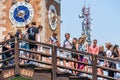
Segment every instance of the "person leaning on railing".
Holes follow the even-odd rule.
[[[2,48],[2,52],[7,50],[11,49],[11,44],[12,43],[8,42],[4,44]],[[4,53],[2,55],[2,60],[9,58],[12,56],[12,51]],[[14,64],[10,61],[12,60],[9,61],[5,61],[3,64],[3,66],[10,65]],[[6,35],[4,39],[5,41],[10,39],[10,36],[8,35]]]
[[[112,48],[113,46],[110,42],[106,42],[105,45],[107,50],[106,51],[106,57],[110,57],[112,54]],[[103,66],[108,67],[109,67],[109,63],[106,59],[105,61],[105,65]],[[108,76],[108,70],[104,70],[104,75],[107,76]]]
[[[106,52],[105,54],[104,46],[102,45],[100,46],[99,47],[99,51],[98,55],[103,56],[101,57],[106,57]],[[100,59],[98,64],[101,66],[105,65],[104,64],[104,60],[102,60]]]
[[[32,22],[31,24],[31,28],[30,26],[27,31],[29,41],[30,40],[37,41],[38,37],[38,28],[36,26],[36,22]],[[30,46],[30,50],[35,51],[37,51],[37,47],[39,46],[35,45],[37,44],[31,43],[28,45]],[[30,53],[30,58],[33,59],[37,59],[37,54]],[[30,64],[34,64],[37,65],[37,63],[35,62],[30,62]]]
[[[83,38],[81,36],[78,40],[78,44],[76,48],[76,50],[83,52],[84,52],[83,45]],[[84,58],[84,56],[83,55],[79,55],[78,58],[78,60],[83,62]],[[84,68],[84,64],[78,64],[78,69],[82,70]]]
[[[78,39],[78,43],[76,47],[76,50],[83,52],[84,52],[88,51],[86,50],[87,48],[85,44],[85,38],[83,36]],[[88,59],[87,56],[83,55],[79,55],[78,58],[79,61],[86,63],[88,63]],[[85,71],[89,72],[88,71],[88,66],[86,64],[86,66],[83,64],[78,64],[78,69]],[[82,73],[78,73],[79,76],[88,76],[86,74]]]
[[[66,33],[65,35],[65,39],[63,43],[63,47],[65,48],[72,49],[72,41],[70,37],[70,33]],[[66,51],[65,54],[67,58],[72,58],[72,57],[71,53]],[[66,61],[66,63],[67,67],[71,67],[71,62],[70,61]]]
[[[98,55],[104,57],[106,57],[106,52],[105,54],[104,46],[102,45],[99,46],[99,51]],[[105,65],[105,61],[101,59],[98,60],[98,65],[103,66]],[[103,69],[99,68],[98,67],[97,71],[99,75],[104,75],[104,73]],[[98,79],[103,80],[105,79],[99,77]]]
[[[22,30],[22,37],[21,35],[22,39],[23,39],[27,40],[28,38],[27,29],[28,31],[29,25],[26,25],[24,28],[24,30]],[[21,44],[21,48],[25,49],[30,50],[29,45],[26,41],[22,41]],[[29,58],[29,52],[27,52],[23,51],[23,57]],[[28,62],[28,60],[24,60],[24,62],[22,63],[27,64]]]
[[[23,28],[25,29],[22,31],[22,39],[26,39],[27,41],[28,38],[27,29],[28,31],[29,25],[27,25]],[[26,43],[26,41],[23,41],[22,46],[21,44],[22,48],[27,49],[29,50],[30,48],[29,49],[29,45],[30,44]]]
[[[22,30],[20,29],[19,28],[16,32],[15,37],[20,38],[22,38]],[[25,51],[20,51],[20,55],[21,57],[25,57],[24,52]],[[23,48],[23,42],[19,42],[19,47],[22,48]],[[20,62],[20,64],[24,64],[25,62],[26,61],[21,59]]]
[[[113,49],[112,50],[111,58],[114,58],[119,57],[119,53],[118,48],[119,46],[118,45],[114,45]],[[109,62],[109,68],[116,69],[116,63],[114,62]],[[110,71],[109,69],[108,74],[108,76],[113,77],[115,77],[116,72],[114,71]]]
[[[99,46],[97,45],[98,41],[95,39],[94,38],[93,43],[90,47],[89,45],[88,52],[95,55],[98,55],[99,51]],[[92,58],[90,56],[89,62],[91,65]]]
[[[72,50],[76,50],[77,44],[78,46],[78,42],[77,38],[73,38],[72,43]],[[71,64],[72,68],[73,68],[77,69],[78,67],[78,63],[72,62]],[[74,53],[71,53],[72,57],[72,59],[77,60],[78,60],[78,55]],[[76,74],[78,72],[73,71],[73,74]]]
[[[89,48],[88,52],[92,54],[96,54],[96,56],[99,52],[99,46],[97,46],[97,40],[95,38],[93,41],[93,45],[89,47]]]
[[[53,45],[57,45],[58,41],[57,37],[57,33],[55,32],[53,32],[53,33],[49,39],[49,43]]]
[[[38,25],[38,36],[37,41],[40,42],[41,42],[42,36],[41,38],[42,29],[43,31],[43,26],[42,25]],[[37,52],[43,52],[43,49],[42,51],[43,47],[39,44],[38,43]],[[42,56],[38,54],[36,55],[37,59],[37,60],[41,61],[42,60]],[[41,66],[40,62],[39,64],[38,62],[38,66]]]

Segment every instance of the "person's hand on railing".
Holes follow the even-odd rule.
[[[120,57],[117,57],[113,59],[120,60]]]

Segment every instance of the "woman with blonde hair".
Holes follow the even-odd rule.
[[[84,52],[83,45],[84,41],[83,37],[80,37],[78,40],[78,44],[76,46],[76,50],[83,52]],[[84,57],[84,56],[80,54],[79,56],[78,54],[78,60],[82,61],[83,63],[84,59],[83,61]],[[82,64],[78,64],[78,69],[82,70],[84,67],[84,65]]]
[[[78,40],[78,44],[76,48],[77,50],[82,52],[86,52],[86,50],[84,48],[84,40],[86,40],[82,37],[81,36]],[[78,54],[78,60],[85,63],[88,63],[88,59],[87,58],[86,59],[84,55],[80,54],[79,56]],[[78,67],[78,69],[85,71],[88,71],[88,66],[83,65],[85,64],[80,64],[79,62]],[[78,73],[79,76],[85,76],[87,74],[82,73]]]
[[[76,50],[84,52],[83,45],[84,41],[83,37],[80,37],[78,40],[78,45],[76,45]]]

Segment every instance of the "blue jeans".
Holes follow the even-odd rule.
[[[24,42],[22,42],[20,46],[20,48],[28,49],[29,51],[30,48],[28,43]]]

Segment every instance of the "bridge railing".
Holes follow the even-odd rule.
[[[3,63],[7,63],[9,61],[14,59],[15,57],[15,55],[13,55],[8,58],[7,58],[2,54],[6,54],[9,53],[14,52],[15,48],[10,48],[10,49],[3,51],[0,52],[1,59],[0,60],[1,65],[2,65],[0,69],[2,69],[6,67],[8,67],[8,65],[3,65]],[[10,43],[14,44],[15,40],[13,37],[12,39],[1,42],[0,43],[0,48],[1,48],[5,47],[7,43],[12,42]],[[15,64],[11,65],[9,66],[14,66]],[[4,67],[3,68],[3,66],[4,66]]]
[[[52,70],[52,80],[57,80],[57,74],[58,68],[64,69],[65,71],[65,69],[73,72],[74,71],[78,73],[82,73],[86,74],[91,75],[92,80],[97,80],[99,76],[100,77],[106,79],[114,80],[118,80],[113,77],[111,77],[103,75],[99,75],[99,73],[97,71],[98,67],[99,68],[103,70],[112,71],[120,73],[120,70],[118,70],[106,67],[101,66],[97,64],[97,61],[101,59],[105,61],[110,62],[119,63],[120,60],[111,58],[104,57],[98,56],[100,55],[95,55],[88,53],[77,51],[65,48],[52,45],[44,43],[28,40],[16,38],[12,39],[6,41],[0,42],[0,46],[1,44],[3,48],[3,45],[9,42],[13,42],[14,44],[14,48],[12,48],[8,50],[1,52],[0,55],[6,54],[7,53],[13,51],[14,53],[11,57],[4,59],[0,60],[0,63],[4,64],[3,63],[8,61],[13,60],[14,63],[11,65],[6,65],[1,67],[1,69],[3,69],[7,67],[11,66],[15,67],[15,75],[20,75],[20,67],[21,63],[20,65],[21,60],[26,60],[42,64],[44,64],[44,67],[50,67]],[[68,62],[73,62],[77,64],[84,64],[82,65],[87,66],[91,68],[91,70],[86,71],[71,67],[63,65],[58,64],[58,59],[67,61]],[[77,56],[83,55],[89,58],[88,61],[90,61],[90,63],[88,62],[83,62],[79,60],[71,59],[73,58],[68,58],[63,56],[59,56],[58,53],[59,49],[60,50],[64,52],[66,52],[70,54],[74,54],[79,55]],[[23,43],[21,42],[29,43],[27,44],[32,44],[42,47],[42,50],[44,51],[33,51],[29,49],[25,49],[20,47],[20,43]],[[33,58],[20,56],[21,52],[22,51],[34,54],[39,55],[43,58],[39,60]],[[22,65],[24,65],[23,63]]]

